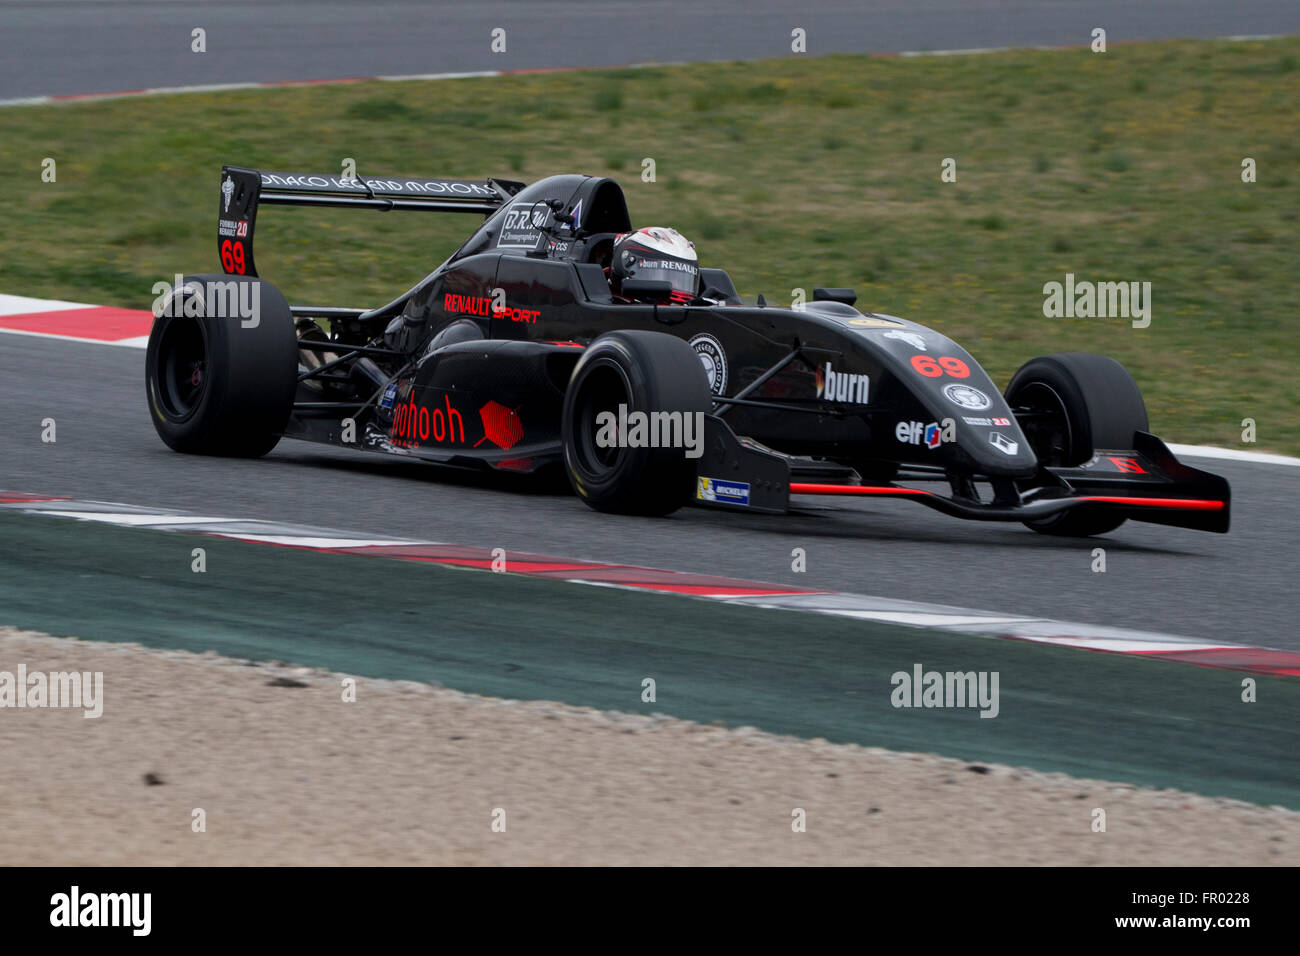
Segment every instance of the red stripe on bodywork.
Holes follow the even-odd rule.
[[[1076,499],[1080,501],[1155,507],[1174,508],[1188,510],[1208,510],[1213,511],[1222,510],[1226,507],[1225,502],[1217,500],[1106,496],[1086,496]]]
[[[914,495],[919,496],[932,495],[933,492],[917,489],[888,486],[865,486],[809,483],[790,483],[789,490],[791,494],[838,495]]]
[[[891,495],[914,496],[929,496],[935,493],[926,490],[889,486],[866,486],[808,483],[791,483],[789,489],[791,494],[885,496]],[[1114,496],[1082,496],[1073,500],[1081,502],[1171,508],[1175,509],[1216,511],[1225,509],[1227,503],[1218,500]]]

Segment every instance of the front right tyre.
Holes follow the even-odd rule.
[[[1033,358],[1016,372],[1004,394],[1040,463],[1046,466],[1077,466],[1091,459],[1096,449],[1132,449],[1135,431],[1148,431],[1147,412],[1139,388],[1129,372],[1118,362],[1106,356],[1087,353],[1060,353]],[[1023,522],[1030,529],[1048,535],[1083,537],[1106,533],[1119,527],[1126,519],[1101,509],[1079,506],[1052,516]]]

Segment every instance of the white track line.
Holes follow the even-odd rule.
[[[81,309],[96,308],[95,305],[13,295],[0,294],[0,316],[20,315]]]
[[[1300,466],[1300,458],[1270,453],[1257,452],[1211,446],[1201,446],[1181,444],[1169,444],[1168,446],[1177,456],[1232,460],[1260,464],[1271,464],[1293,466]]]
[[[564,72],[597,71],[665,66],[686,66],[687,62],[670,61],[632,64],[623,66],[561,67],[550,69],[532,69],[449,72],[444,73],[355,77],[315,80],[248,82],[150,88],[141,90],[70,95],[49,95],[6,99],[0,100],[0,107],[85,103],[145,96],[160,96],[263,89],[295,88],[376,82],[434,81]],[[911,58],[968,56],[1028,50],[1033,51],[1054,51],[1086,49],[1087,45],[1059,46],[1029,45],[1000,47],[867,53],[872,58]],[[1279,39],[1285,35],[1238,35],[1209,39],[1233,42]]]
[[[691,597],[759,608],[799,611],[916,627],[956,631],[989,638],[1016,638],[1027,641],[1126,654],[1153,655],[1178,660],[1189,654],[1228,653],[1249,649],[1275,655],[1276,673],[1294,673],[1299,654],[1163,633],[1015,615],[982,610],[831,591],[743,595],[695,592]],[[55,502],[32,500],[0,504],[0,512],[14,511],[163,531],[201,533],[257,543],[366,553],[373,545],[418,545],[424,542],[379,537],[367,538],[336,530],[251,519],[189,515],[175,510],[77,500]],[[567,579],[569,583],[666,594],[652,585],[599,580],[599,576],[584,577],[579,566]],[[444,567],[459,567],[452,559],[432,557],[433,562]],[[1212,656],[1186,662],[1216,665]],[[681,583],[689,584],[696,575],[680,574]],[[1244,670],[1257,669],[1249,666],[1222,665]]]

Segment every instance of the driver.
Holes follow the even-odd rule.
[[[634,278],[640,280],[667,281],[672,287],[670,302],[676,304],[690,303],[698,297],[700,289],[700,274],[695,246],[674,229],[665,227],[646,227],[633,232],[620,234],[615,237],[609,274],[609,279],[614,293],[627,300],[632,298],[623,294],[623,279]]]

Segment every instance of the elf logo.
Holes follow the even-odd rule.
[[[900,443],[915,445],[923,444],[930,449],[934,449],[944,442],[955,441],[955,423],[953,419],[947,418],[941,423],[922,424],[916,421],[900,422],[896,425],[895,436]]]
[[[867,404],[869,400],[869,376],[865,374],[838,372],[833,369],[831,363],[827,362],[823,370],[819,368],[816,374],[817,386],[817,397],[830,401],[859,404]]]

